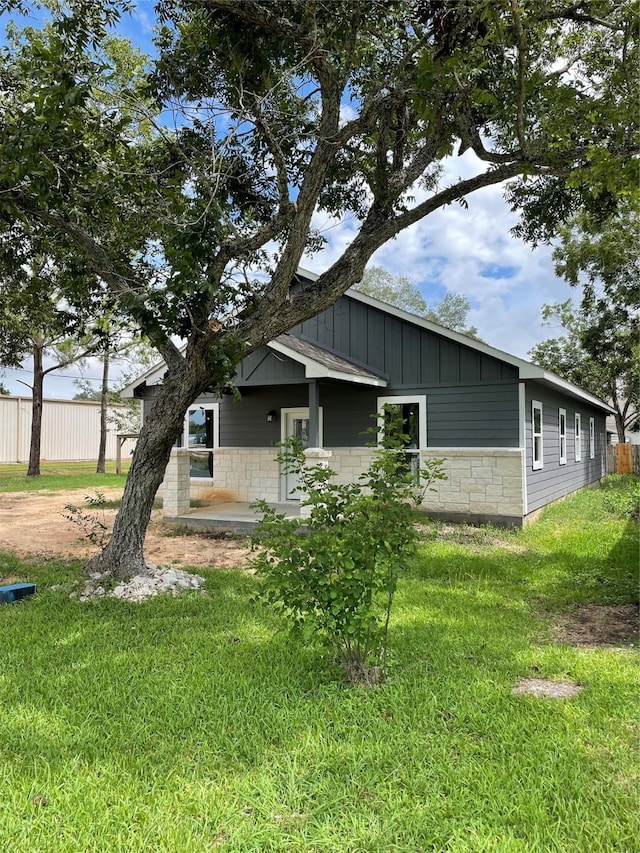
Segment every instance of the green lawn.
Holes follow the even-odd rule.
[[[582,602],[624,603],[637,599],[638,526],[603,509],[604,493],[592,489],[550,509],[539,523],[522,532],[501,533],[491,529],[425,530],[426,544],[410,575],[401,582],[392,628],[390,681],[375,690],[343,688],[337,670],[312,647],[303,648],[285,636],[282,624],[250,599],[256,580],[244,571],[206,571],[208,595],[158,599],[135,605],[107,599],[84,605],[49,587],[79,577],[79,564],[22,564],[10,555],[0,555],[0,575],[36,580],[40,590],[34,598],[0,608],[0,850],[45,853],[92,851],[224,851],[340,851],[409,851],[634,853],[640,850],[640,748],[638,651],[633,647],[581,649],[553,644],[550,627],[554,614]],[[531,676],[582,683],[584,692],[569,701],[513,696],[516,677]]]
[[[125,476],[131,462],[128,458],[122,465],[124,474],[115,475],[115,461],[106,462],[106,474],[95,474],[96,461],[78,462],[41,462],[41,475],[36,477],[26,477],[27,464],[0,464],[0,492],[31,491],[53,492],[79,488],[99,488],[124,486]]]

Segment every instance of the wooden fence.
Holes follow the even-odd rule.
[[[618,443],[607,447],[607,474],[618,473],[622,474],[629,473],[640,475],[640,445],[635,445]]]

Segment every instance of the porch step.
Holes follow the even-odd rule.
[[[19,600],[23,598],[35,594],[37,587],[35,583],[16,583],[7,585],[0,586],[0,603],[8,603]]]

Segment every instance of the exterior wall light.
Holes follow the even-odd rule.
[[[272,410],[268,411],[266,415],[266,420],[268,423],[273,422],[277,419],[277,413],[276,411],[272,409]]]

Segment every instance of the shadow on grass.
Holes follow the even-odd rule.
[[[335,734],[325,716],[327,704],[339,707],[343,727],[359,725],[363,715],[373,717],[365,738],[373,743],[380,732],[379,709],[389,696],[407,692],[437,724],[470,690],[488,715],[497,682],[505,696],[521,667],[522,652],[541,629],[534,610],[586,601],[627,602],[635,593],[637,525],[630,521],[611,548],[554,548],[554,541],[533,538],[526,552],[496,546],[474,555],[455,543],[428,542],[409,575],[401,581],[391,628],[391,682],[371,693],[341,689],[339,673],[316,646],[308,647],[287,638],[284,624],[250,599],[257,585],[253,575],[230,571],[205,571],[207,595],[187,594],[177,598],[163,597],[135,605],[108,599],[86,604],[68,600],[69,589],[50,591],[51,584],[68,583],[81,575],[81,563],[42,562],[26,565],[27,576],[41,585],[36,598],[0,610],[0,643],[4,649],[3,672],[4,709],[0,714],[4,753],[18,761],[36,755],[62,774],[68,761],[95,762],[116,760],[132,774],[145,773],[145,755],[154,751],[153,773],[160,777],[205,760],[222,773],[259,766],[273,750],[284,750],[326,723],[331,739]],[[25,565],[10,555],[0,554],[0,573],[25,572]]]

